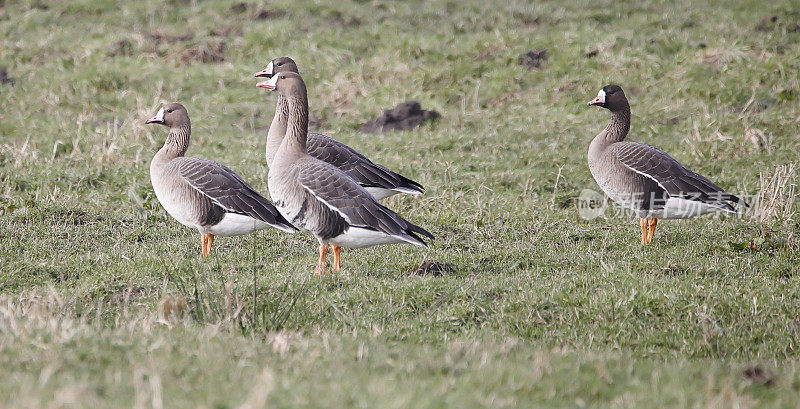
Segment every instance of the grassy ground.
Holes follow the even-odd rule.
[[[0,60],[12,81],[0,84],[0,406],[5,407],[392,407],[795,407],[800,395],[800,282],[796,236],[800,228],[793,199],[794,172],[782,179],[780,167],[797,161],[800,118],[798,71],[800,18],[795,1],[754,2],[610,1],[505,2],[465,1],[394,2],[284,1],[235,5],[222,1],[40,1],[0,2]],[[296,58],[309,88],[312,113],[323,123],[320,130],[360,149],[377,161],[427,185],[425,196],[391,198],[388,205],[438,236],[427,250],[402,245],[344,252],[343,273],[314,279],[315,242],[309,237],[269,231],[216,241],[212,258],[199,259],[199,235],[175,223],[160,207],[149,184],[148,163],[167,133],[163,127],[143,125],[162,102],[179,101],[188,107],[195,131],[190,154],[223,161],[266,193],[265,134],[274,109],[274,96],[254,87],[251,75],[282,54]],[[574,204],[582,189],[597,189],[585,165],[587,144],[606,124],[608,113],[584,104],[609,81],[624,86],[633,108],[632,139],[657,145],[734,193],[777,200],[741,218],[708,218],[659,224],[655,244],[642,249],[636,222],[623,216],[582,220]],[[357,126],[407,98],[442,113],[442,119],[417,130],[376,136],[359,134]],[[548,49],[540,69],[521,67],[518,56],[532,49]],[[443,275],[417,275],[412,272],[426,259],[452,265]]]

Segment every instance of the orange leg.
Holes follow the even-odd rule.
[[[315,271],[315,275],[320,276],[326,274],[325,267],[328,248],[327,244],[321,244],[319,247],[319,257]]]
[[[641,244],[643,245],[647,243],[648,229],[648,219],[644,218],[640,218],[641,238]]]
[[[339,272],[341,268],[340,267],[340,259],[341,247],[339,246],[332,246],[333,248],[334,258],[333,267],[334,271]]]
[[[647,243],[651,243],[653,241],[654,233],[659,219],[653,218],[649,220],[648,229],[647,239]]]
[[[212,244],[214,240],[214,235],[209,233],[204,233],[206,234],[201,234],[201,254],[204,258],[210,255]]]

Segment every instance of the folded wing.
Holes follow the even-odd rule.
[[[204,195],[227,212],[245,215],[264,222],[283,231],[292,232],[298,230],[282,216],[271,202],[256,191],[237,174],[220,163],[204,159],[184,157],[178,158],[177,168],[181,176],[195,189]]]
[[[298,180],[302,187],[321,203],[344,220],[349,226],[378,231],[418,245],[425,245],[419,234],[433,239],[432,234],[420,227],[409,222],[379,203],[362,187],[329,163],[318,161],[303,168],[298,176]]]
[[[747,207],[749,205],[736,196],[728,193],[705,177],[689,170],[661,149],[651,145],[635,142],[621,142],[615,144],[613,148],[617,158],[621,163],[630,169],[655,181],[671,196],[688,200],[696,201],[711,205],[727,211],[735,212],[735,208],[728,202],[739,203]]]

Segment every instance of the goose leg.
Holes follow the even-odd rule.
[[[211,252],[212,245],[214,240],[214,235],[209,233],[208,235],[207,248],[206,252],[206,256],[209,256]]]
[[[201,233],[201,256],[205,258],[206,256],[207,258],[207,254],[206,252],[208,239],[207,234],[203,233]]]
[[[340,270],[340,259],[341,247],[339,246],[332,246],[333,248],[334,258],[333,267],[334,271],[339,272]]]
[[[326,274],[325,267],[326,263],[326,259],[328,248],[327,244],[321,244],[319,247],[319,257],[315,271],[315,275],[320,276]]]
[[[653,240],[655,230],[658,222],[658,218],[653,218],[649,220],[648,227],[647,239],[647,243],[651,243]]]
[[[640,218],[641,238],[641,244],[643,245],[647,243],[648,227],[648,219],[644,218]]]

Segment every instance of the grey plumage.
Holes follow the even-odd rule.
[[[421,184],[390,170],[384,166],[375,163],[365,156],[349,146],[323,134],[315,133],[308,133],[306,142],[308,155],[333,165],[341,170],[348,176],[363,187],[378,200],[399,193],[419,194],[424,193],[425,189]],[[276,112],[268,132],[266,148],[267,165],[271,167],[274,157],[287,130],[288,114],[288,104],[284,95],[279,95],[276,107]],[[299,72],[295,62],[291,58],[285,57],[273,59],[266,69],[254,75],[258,77],[270,77],[278,72]]]
[[[307,145],[309,155],[325,162],[329,163],[343,171],[346,175],[364,187],[382,188],[389,190],[397,190],[410,192],[424,193],[424,188],[421,184],[392,171],[381,165],[375,163],[351,147],[326,135],[315,133],[309,133]]]
[[[364,195],[365,191],[356,184],[341,171],[331,164],[319,160],[315,161],[303,160],[299,169],[297,179],[300,185],[310,194],[330,205],[337,210],[324,211],[325,217],[330,219],[322,224],[325,228],[319,231],[318,236],[324,241],[332,239],[351,227],[375,230],[393,236],[401,237],[407,241],[424,245],[424,241],[416,234],[434,238],[429,232],[405,220],[395,213],[376,201],[368,195]]]
[[[236,173],[220,163],[205,159],[189,157],[182,157],[172,160],[170,164],[189,185],[208,198],[215,205],[225,212],[245,215],[284,230],[295,230],[277,210],[275,206],[253,188]]]
[[[214,235],[224,236],[250,233],[271,226],[288,232],[297,231],[278,211],[273,204],[257,192],[237,174],[222,164],[209,160],[184,156],[190,142],[191,126],[188,114],[182,104],[173,103],[163,106],[158,114],[146,122],[162,124],[171,128],[164,145],[156,154],[151,162],[150,171],[151,182],[159,201],[168,213],[182,224],[198,230],[203,236],[203,256],[208,255]],[[206,245],[207,235],[211,237],[211,241]]]
[[[590,171],[602,189],[614,200],[624,206],[636,211],[641,218],[652,217],[664,218],[679,217],[688,217],[717,210],[732,212],[737,211],[729,202],[738,203],[747,206],[745,202],[724,190],[703,176],[689,170],[661,149],[644,143],[624,141],[630,128],[630,107],[622,89],[615,85],[608,85],[599,92],[598,97],[588,103],[608,108],[611,112],[611,120],[606,128],[594,138],[589,147],[588,158]],[[695,215],[690,212],[666,214],[671,199],[681,199],[698,204]]]
[[[273,159],[268,176],[269,189],[276,205],[283,215],[298,227],[313,234],[320,243],[320,258],[317,265],[317,274],[323,274],[328,244],[334,246],[334,266],[338,270],[338,247],[355,248],[402,242],[426,246],[420,236],[433,237],[428,231],[405,220],[381,204],[363,187],[350,178],[340,169],[331,164],[309,155],[307,149],[308,103],[305,84],[298,73],[282,72],[257,85],[272,90],[276,90],[284,96],[289,104],[289,119],[286,133]]]
[[[740,198],[728,193],[705,177],[689,170],[665,152],[654,146],[642,143],[625,141],[614,144],[610,149],[622,164],[638,173],[646,175],[657,183],[658,187],[648,185],[644,191],[652,191],[656,197],[664,197],[663,193],[666,193],[666,197],[677,197],[709,204],[734,213],[735,209],[728,201],[745,204]]]

